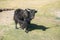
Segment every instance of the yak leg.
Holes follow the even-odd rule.
[[[17,25],[17,21],[15,21],[15,28],[18,29]]]

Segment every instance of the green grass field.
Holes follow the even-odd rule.
[[[42,0],[36,0],[36,1],[33,0],[30,1],[29,0],[26,0],[26,1],[25,0],[18,0],[16,1],[16,0],[14,0],[12,1],[12,0],[10,0],[8,1],[8,0],[0,0],[0,8],[33,8],[39,11],[36,13],[35,18],[31,21],[31,25],[30,25],[31,27],[30,28],[31,28],[31,31],[29,31],[29,33],[25,33],[25,30],[23,30],[20,28],[20,29],[15,29],[15,25],[13,20],[13,11],[9,11],[7,12],[7,11],[5,11],[0,13],[0,40],[60,40],[60,18],[59,19],[57,19],[58,17],[56,16],[56,14],[55,14],[56,12],[55,11],[59,10],[60,11],[60,0],[54,0],[50,2],[50,0],[46,0],[46,2],[43,2]],[[25,3],[25,5],[21,3]],[[31,2],[32,4],[29,3]],[[41,1],[41,3],[39,1]],[[27,4],[26,2],[28,2]],[[19,4],[20,2],[21,4]],[[33,1],[33,3],[32,2]],[[10,3],[10,2],[12,2]],[[17,2],[15,3],[15,2]],[[35,2],[37,2],[35,3]],[[42,4],[42,3],[44,3]],[[8,5],[8,4],[10,4]],[[35,4],[37,4],[35,5]],[[39,2],[39,3],[38,2]],[[28,6],[28,7],[27,7]],[[44,30],[45,29],[45,30]]]

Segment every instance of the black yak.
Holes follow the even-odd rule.
[[[17,26],[18,22],[19,23],[21,27],[19,27],[23,29],[26,28],[26,32],[28,32],[29,29],[28,28],[29,25],[31,20],[34,18],[35,14],[37,11],[33,9],[24,9],[26,10],[20,9],[16,9],[14,13],[14,19],[16,26],[15,25],[16,29],[18,29]]]

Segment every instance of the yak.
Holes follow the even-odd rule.
[[[34,9],[24,9],[26,10],[20,9],[16,9],[14,12],[14,16],[15,26],[16,24],[15,28],[18,29],[17,25],[19,22],[20,28],[24,29],[25,28],[26,28],[25,32],[28,32],[29,28],[28,30],[28,27],[32,19],[34,18],[35,14],[36,13],[38,12]]]

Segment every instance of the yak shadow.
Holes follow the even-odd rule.
[[[49,28],[50,27],[46,27],[42,25],[30,24],[28,28],[29,31],[35,30],[38,29],[36,30],[40,30],[47,31],[45,30]]]

